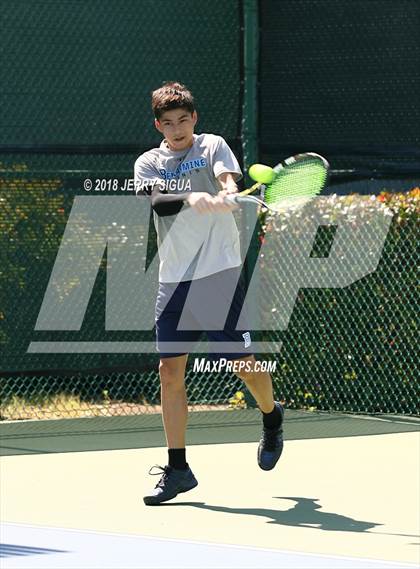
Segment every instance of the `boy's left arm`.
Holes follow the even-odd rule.
[[[215,137],[215,144],[212,155],[212,165],[213,173],[217,180],[221,189],[219,192],[219,197],[232,193],[238,193],[238,188],[236,182],[238,180],[243,176],[238,162],[235,156],[225,140],[221,137]]]
[[[226,195],[239,192],[236,182],[238,175],[230,172],[224,172],[216,177],[221,187],[221,191],[219,192],[219,196],[224,197],[222,196]]]

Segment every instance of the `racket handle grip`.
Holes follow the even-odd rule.
[[[237,204],[239,200],[237,198],[239,197],[238,194],[227,194],[229,195],[225,196],[224,201],[226,204],[232,205]]]

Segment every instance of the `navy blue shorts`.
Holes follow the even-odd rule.
[[[156,326],[157,348],[161,358],[175,357],[194,351],[194,346],[204,333],[209,343],[209,359],[225,358],[232,360],[252,355],[251,336],[246,315],[241,313],[245,297],[244,282],[239,278],[240,268],[230,269],[199,279],[177,283],[160,283],[156,304]],[[240,316],[240,330],[235,330]]]

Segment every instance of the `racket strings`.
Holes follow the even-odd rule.
[[[286,205],[286,201],[291,202],[295,201],[301,203],[304,199],[308,200],[315,196],[324,185],[327,177],[327,172],[324,165],[311,163],[297,164],[284,171],[280,171],[272,183],[268,185],[264,193],[264,200],[270,205],[281,202],[283,206]]]

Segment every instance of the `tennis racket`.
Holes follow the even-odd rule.
[[[240,204],[247,203],[254,203],[274,212],[292,211],[302,207],[322,191],[328,180],[329,164],[326,159],[315,153],[304,153],[288,158],[273,168],[261,165],[255,165],[250,168],[250,174],[258,182],[250,188],[239,193],[226,196],[225,202]],[[261,195],[257,196],[248,195],[259,190]],[[261,183],[266,180],[270,178],[269,183]]]

